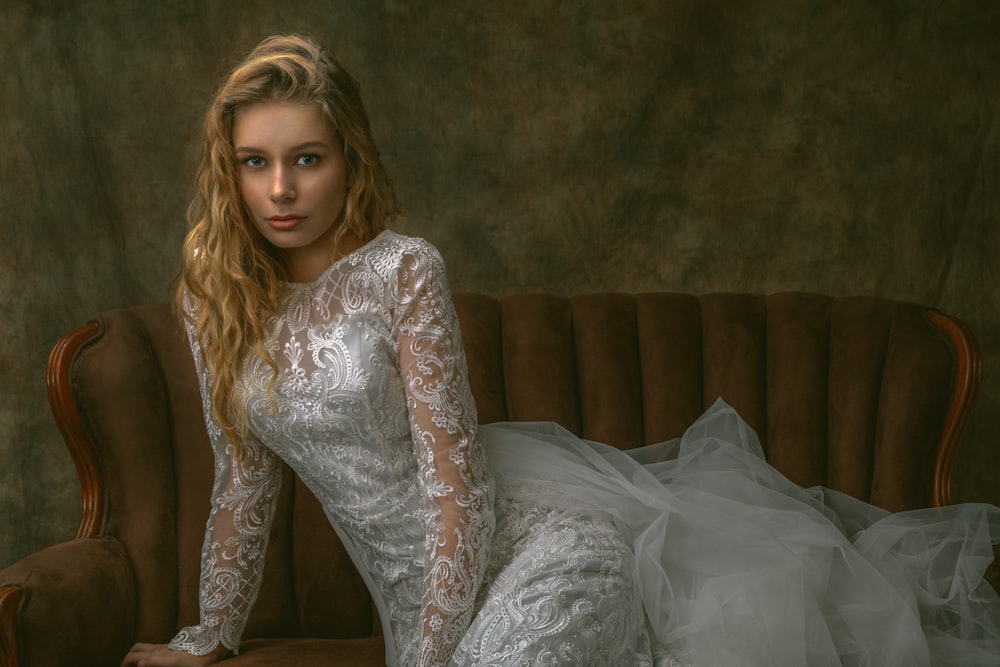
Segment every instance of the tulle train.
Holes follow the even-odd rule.
[[[719,400],[679,439],[626,452],[580,439],[560,427],[546,423],[502,423],[482,426],[480,431],[501,494],[561,509],[605,513],[614,519],[634,545],[637,573],[651,635],[675,657],[695,665],[854,665],[871,667],[937,665],[1000,665],[1000,599],[982,576],[992,559],[991,544],[1000,541],[1000,507],[973,504],[892,514],[829,489],[797,487],[765,462],[756,436],[732,408]]]

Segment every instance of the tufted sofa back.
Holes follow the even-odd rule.
[[[581,437],[629,448],[677,437],[718,397],[731,404],[758,433],[769,462],[801,486],[824,485],[895,511],[950,502],[950,496],[934,499],[935,485],[947,486],[951,470],[937,470],[937,452],[943,435],[957,439],[973,397],[963,396],[965,415],[952,402],[956,389],[974,392],[978,377],[977,362],[959,359],[978,356],[972,337],[959,322],[914,304],[867,297],[836,298],[803,292],[768,295],[650,293],[646,294],[592,294],[569,297],[535,294],[516,295],[500,299],[474,294],[456,294],[481,422],[555,420]]]
[[[978,370],[974,343],[960,323],[916,305],[871,298],[833,298],[803,293],[769,295],[595,294],[567,298],[548,295],[517,295],[500,299],[480,294],[455,294],[481,423],[500,420],[552,420],[583,436],[625,448],[676,437],[718,396],[733,405],[759,433],[769,460],[800,485],[824,484],[894,510],[947,502],[951,462],[974,396]],[[109,538],[122,544],[136,588],[133,637],[168,639],[179,626],[197,622],[199,558],[213,469],[190,352],[169,305],[157,304],[106,312],[94,322],[67,335],[52,353],[49,382],[53,408],[79,470],[84,499],[80,537]],[[380,632],[368,594],[314,498],[287,470],[267,560],[264,583],[246,637],[358,637]]]

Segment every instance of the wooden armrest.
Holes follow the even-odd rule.
[[[79,351],[102,335],[104,331],[98,322],[93,321],[69,332],[60,338],[51,350],[46,370],[46,382],[50,406],[76,467],[81,485],[82,503],[81,518],[77,533],[78,538],[97,537],[102,533],[105,516],[105,484],[99,468],[96,451],[74,398],[73,387],[72,366]]]
[[[953,504],[952,483],[954,463],[978,394],[981,372],[981,359],[979,349],[971,330],[962,322],[932,309],[928,314],[929,319],[947,338],[953,347],[955,358],[954,390],[942,433],[935,462],[932,495],[932,502],[935,507]]]

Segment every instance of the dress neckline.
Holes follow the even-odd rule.
[[[384,229],[367,242],[336,259],[315,279],[311,281],[284,281],[285,285],[290,288],[311,288],[326,280],[333,271],[347,260],[360,254],[370,248],[378,241],[390,231],[388,229]]]

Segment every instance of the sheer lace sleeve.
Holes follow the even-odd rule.
[[[240,639],[259,589],[263,569],[264,557],[281,481],[280,467],[276,455],[258,443],[247,444],[243,459],[237,460],[214,417],[209,398],[209,378],[193,328],[189,322],[187,329],[199,380],[206,423],[215,458],[215,479],[201,558],[200,591],[200,624],[182,629],[169,643],[169,647],[202,656],[210,652],[221,643],[234,652],[238,650]],[[189,295],[185,301],[185,308],[190,314],[197,306]]]
[[[430,521],[425,546],[425,586],[421,641],[417,666],[446,665],[471,621],[476,596],[482,580],[495,521],[492,508],[493,485],[482,448],[476,437],[477,415],[468,382],[466,363],[456,315],[446,280],[443,263],[435,249],[428,247],[427,252],[407,259],[402,283],[400,311],[396,321],[401,371],[406,388],[411,429],[419,465],[420,485],[436,510]]]

